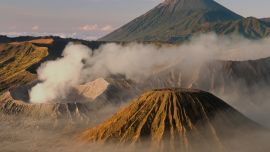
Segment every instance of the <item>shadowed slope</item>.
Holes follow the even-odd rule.
[[[146,82],[141,83],[142,87],[149,89],[172,87],[197,88],[208,91],[213,92],[217,92],[221,91],[221,93],[229,92],[234,88],[239,88],[238,93],[247,91],[252,94],[252,93],[256,92],[258,87],[263,85],[268,86],[270,83],[270,58],[263,58],[254,60],[234,61],[224,61],[220,60],[208,62],[203,64],[195,65],[193,66],[192,70],[185,68],[189,66],[189,62],[182,62],[162,71],[159,71],[148,78]]]
[[[240,20],[235,21],[231,21],[220,23],[214,24],[207,27],[202,27],[201,29],[197,29],[206,32],[210,32],[212,31],[217,33],[218,34],[224,34],[222,35],[231,34],[239,34],[247,38],[255,39],[262,38],[270,36],[270,24],[268,24],[268,23],[252,17],[248,17]]]
[[[260,20],[262,20],[266,22],[270,23],[270,18],[263,18]]]
[[[150,91],[145,93],[132,101],[131,105],[116,114],[108,120],[95,128],[87,130],[80,136],[84,141],[93,142],[100,142],[141,143],[144,141],[150,141],[150,143],[157,146],[167,147],[171,150],[185,151],[194,150],[200,147],[210,150],[211,148],[222,150],[225,143],[222,140],[227,136],[232,136],[241,129],[247,128],[249,129],[258,127],[258,125],[242,115],[221,100],[209,93],[197,90],[179,89],[164,89],[160,90]]]

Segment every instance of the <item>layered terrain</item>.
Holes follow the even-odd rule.
[[[81,139],[88,142],[113,143],[120,143],[125,144],[150,142],[154,147],[163,149],[165,151],[169,149],[172,151],[189,151],[198,150],[199,147],[210,150],[222,150],[226,149],[227,144],[226,137],[233,137],[239,135],[241,131],[245,132],[246,131],[260,128],[260,126],[250,120],[220,99],[209,93],[198,90],[186,89],[174,89],[162,89],[146,92],[137,98],[131,101],[131,104],[117,113],[112,117],[103,123],[96,127],[86,131],[81,135]]]

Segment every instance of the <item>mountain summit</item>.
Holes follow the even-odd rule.
[[[224,7],[212,0],[167,0],[145,14],[137,18],[119,29],[104,37],[99,40],[106,41],[132,41],[136,40],[141,41],[151,41],[153,40],[166,41],[175,35],[181,35],[182,37],[191,33],[193,29],[203,24],[224,21],[237,20],[243,18],[241,16],[235,13]]]
[[[175,10],[189,10],[187,11],[194,10],[202,9],[205,10],[218,10],[229,11],[229,10],[212,0],[164,0],[166,1],[160,4],[161,5],[166,5],[175,8]],[[237,16],[236,13],[235,15]]]
[[[145,14],[137,18],[111,33],[104,37],[99,40],[104,41],[154,41],[173,42],[177,42],[182,41],[187,39],[191,36],[195,34],[203,33],[208,32],[215,32],[221,34],[239,33],[245,36],[252,38],[268,35],[269,27],[263,28],[266,26],[263,24],[258,26],[258,29],[253,27],[245,26],[241,28],[228,26],[229,30],[227,29],[227,25],[232,25],[234,26],[234,22],[240,21],[241,22],[246,22],[243,17],[224,7],[216,2],[212,0],[166,0]],[[252,37],[255,35],[248,35],[247,31],[256,31],[255,36],[260,35],[256,37]]]

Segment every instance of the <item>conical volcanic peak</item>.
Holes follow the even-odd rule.
[[[184,40],[194,33],[199,33],[202,31],[197,31],[197,28],[203,27],[212,23],[217,23],[227,21],[233,21],[238,20],[244,18],[239,15],[233,12],[212,0],[167,0],[162,3],[148,12],[125,25],[104,37],[99,40],[104,41],[165,41],[170,42],[183,39]]]
[[[175,8],[175,9],[180,10],[197,10],[201,9],[216,10],[220,9],[221,10],[225,10],[225,8],[214,1],[212,0],[166,0],[163,4],[164,4],[176,7]]]
[[[171,149],[176,148],[179,150],[187,151],[194,148],[203,145],[204,147],[214,147],[219,149],[223,149],[222,136],[235,134],[230,130],[235,130],[242,125],[252,128],[258,126],[257,125],[239,113],[223,101],[209,93],[198,90],[180,89],[174,88],[172,89],[162,89],[150,91],[147,92],[132,101],[132,102],[128,107],[117,113],[110,119],[95,128],[86,131],[80,136],[83,140],[91,142],[108,142],[131,143],[140,143],[143,141],[148,141],[155,145],[162,145],[165,143],[169,143]],[[220,115],[220,120],[216,121],[214,119]]]

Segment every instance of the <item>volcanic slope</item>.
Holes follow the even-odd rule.
[[[185,63],[177,64],[173,67],[160,71],[149,78],[146,82],[142,82],[142,87],[147,87],[147,89],[151,89],[171,87],[198,88],[212,92],[212,91],[217,92],[221,91],[223,93],[227,91],[231,91],[233,88],[246,87],[245,89],[241,89],[241,91],[247,91],[250,93],[257,90],[258,86],[268,86],[270,83],[270,57],[266,58],[258,59],[254,60],[236,61],[213,61],[198,65],[193,66],[193,70],[186,70]]]
[[[48,118],[49,119],[56,120],[64,118],[68,118],[68,120],[76,120],[80,119],[86,121],[88,121],[89,117],[88,118],[89,108],[87,104],[77,103],[76,102],[70,103],[51,103],[37,104],[33,104],[27,103],[21,100],[15,100],[10,92],[6,92],[0,96],[0,115],[3,116],[26,116],[30,118],[30,117],[36,119]]]
[[[257,124],[247,118],[220,99],[209,93],[199,90],[177,89],[161,89],[159,90],[149,91],[140,96],[132,101],[130,105],[114,115],[113,117],[96,127],[83,132],[80,137],[84,141],[90,142],[130,144],[131,143],[145,143],[142,141],[150,142],[155,147],[171,151],[191,151],[203,148],[209,151],[216,150],[223,150],[226,146],[226,137],[230,137],[237,136],[240,130],[242,131],[252,129],[261,128]]]
[[[36,76],[26,70],[30,67],[30,66],[37,63],[42,60],[42,59],[48,55],[48,49],[45,47],[40,47],[35,45],[35,44],[28,42],[23,42],[17,43],[18,42],[14,43],[0,44],[0,93],[7,90],[27,83],[37,78],[36,77]]]
[[[249,38],[260,38],[265,36],[269,36],[269,26],[267,23],[255,18],[244,18],[219,4],[213,0],[167,0],[156,7],[145,14],[137,18],[111,33],[100,39],[102,41],[156,41],[176,43],[189,39],[190,36],[207,32],[215,32],[219,34],[233,34],[237,33]]]
[[[37,80],[37,76],[36,73],[38,68],[42,63],[62,57],[62,53],[66,45],[70,42],[82,44],[86,45],[91,48],[94,49],[100,46],[102,42],[93,42],[81,40],[73,39],[67,39],[56,37],[21,37],[11,38],[3,36],[0,36],[0,94],[4,93],[5,91],[13,89],[17,87],[28,83]]]

